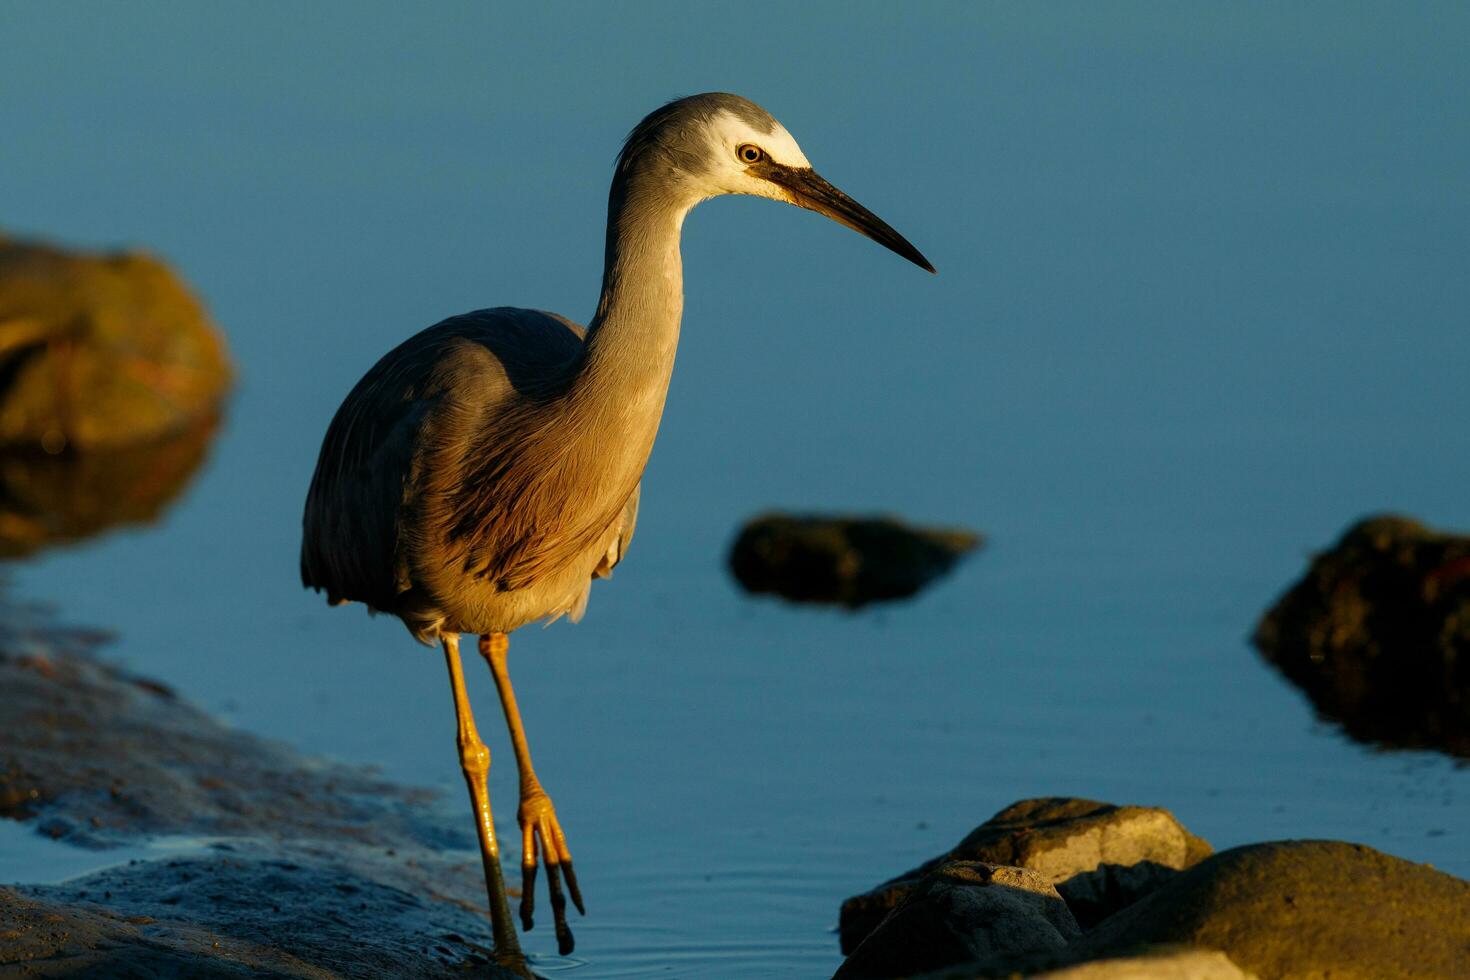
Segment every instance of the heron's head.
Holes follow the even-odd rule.
[[[816,173],[792,135],[765,110],[743,97],[725,93],[706,93],[672,101],[648,116],[630,133],[617,165],[623,174],[641,173],[692,203],[723,194],[747,194],[786,202],[821,213],[867,236],[932,273],[936,271],[924,256],[898,232]]]

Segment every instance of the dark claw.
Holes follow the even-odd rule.
[[[523,880],[520,913],[522,926],[524,931],[531,931],[534,926],[534,888],[537,875],[537,865],[522,865]]]
[[[574,939],[566,920],[566,901],[563,893],[559,866],[548,861],[546,866],[548,883],[559,952],[564,956],[570,954],[574,948]]]
[[[575,873],[571,861],[565,861],[562,865],[566,878],[566,883],[573,903],[580,914],[585,916],[585,909]]]

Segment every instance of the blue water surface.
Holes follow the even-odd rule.
[[[241,382],[209,467],[162,524],[54,552],[14,571],[15,590],[121,634],[113,654],[246,729],[447,791],[446,806],[463,806],[443,661],[389,620],[327,607],[296,579],[300,506],[330,413],[361,373],[402,337],[448,314],[502,303],[553,309],[585,322],[596,304],[609,166],[626,129],[667,97],[715,88],[745,93],[782,119],[820,170],[911,238],[941,270],[937,279],[816,215],[749,198],[699,207],[685,226],[686,310],[681,351],[630,557],[594,594],[586,622],[515,634],[511,666],[539,770],[561,813],[589,903],[575,962],[554,960],[549,928],[527,936],[543,967],[582,976],[823,977],[840,962],[833,928],[840,899],[943,849],[1004,804],[1037,794],[1163,805],[1219,847],[1280,837],[1342,837],[1470,875],[1469,772],[1432,753],[1383,752],[1349,742],[1256,657],[1245,641],[1259,614],[1346,524],[1369,511],[1405,511],[1436,525],[1470,528],[1470,60],[1470,13],[1463,4],[859,4],[824,0],[800,5],[668,3],[526,6],[478,4],[4,4],[0,19],[0,225],[71,244],[145,246],[180,268],[229,335]],[[721,567],[735,525],[765,507],[889,512],[987,531],[990,547],[918,601],[849,615],[744,598]],[[469,681],[497,762],[491,778],[503,830],[512,841],[515,780],[488,673],[472,662]]]

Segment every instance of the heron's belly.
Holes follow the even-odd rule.
[[[507,633],[533,622],[566,616],[577,622],[585,608],[595,569],[602,557],[602,553],[592,553],[561,570],[540,576],[533,584],[521,589],[501,590],[482,580],[465,580],[455,593],[423,604],[423,608],[398,612],[408,629],[421,641],[434,642],[440,633]]]

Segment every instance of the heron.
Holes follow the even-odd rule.
[[[709,92],[668,102],[633,127],[617,158],[609,196],[602,285],[598,305],[586,329],[559,314],[503,306],[454,316],[419,332],[383,356],[346,396],[326,432],[304,509],[301,578],[334,605],[354,601],[399,618],[419,642],[442,646],[456,715],[459,762],[470,794],[486,881],[496,961],[525,975],[528,969],[510,916],[488,790],[489,754],[475,727],[459,654],[460,634],[475,634],[498,691],[518,770],[522,867],[521,926],[532,929],[538,864],[543,862],[559,951],[565,956],[574,946],[561,879],[580,914],[586,910],[560,820],[534,769],[507,666],[508,634],[531,621],[581,620],[593,580],[607,576],[622,559],[634,534],[641,480],[661,420],[679,336],[683,301],[680,243],[683,219],[701,201],[729,193],[764,197],[813,210],[865,235],[932,273],[935,269],[905,237],[816,173],[790,133],[765,110],[739,95]]]

